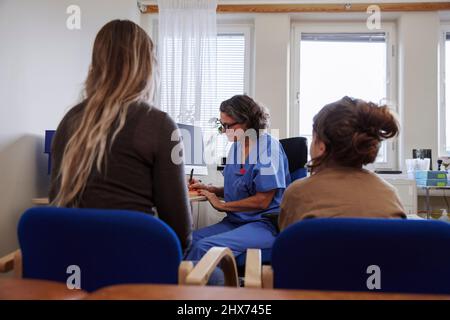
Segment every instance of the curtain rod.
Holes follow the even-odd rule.
[[[421,2],[415,3],[412,2],[408,3],[367,3],[325,4],[270,4],[236,5],[232,4],[226,5],[217,5],[217,13],[284,13],[307,12],[305,13],[320,12],[328,13],[337,12],[365,12],[370,5],[378,5],[382,12],[418,11],[427,11],[450,10],[450,2]],[[141,4],[140,7],[142,13],[158,13],[158,5],[147,5]]]

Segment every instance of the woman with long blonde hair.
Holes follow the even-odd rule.
[[[106,24],[99,32],[95,40],[92,57],[92,62],[85,85],[85,97],[83,101],[68,112],[59,125],[53,140],[52,149],[52,165],[51,186],[49,194],[52,205],[62,207],[80,207],[134,210],[153,214],[156,206],[159,217],[171,226],[179,237],[183,247],[187,247],[190,241],[191,231],[191,218],[184,173],[183,164],[175,164],[171,159],[171,152],[178,142],[171,139],[172,134],[178,127],[167,114],[151,106],[146,102],[152,98],[157,81],[156,63],[153,43],[145,31],[133,22],[125,20],[115,20]]]

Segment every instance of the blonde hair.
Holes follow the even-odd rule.
[[[125,20],[114,20],[104,25],[97,35],[94,44],[91,65],[85,85],[85,104],[79,125],[72,134],[65,148],[59,172],[60,188],[52,204],[56,206],[76,206],[86,186],[87,181],[94,165],[100,173],[107,156],[106,147],[110,149],[117,135],[124,126],[129,106],[134,103],[144,101],[153,97],[155,86],[155,67],[156,63],[153,43],[145,31],[133,22]]]

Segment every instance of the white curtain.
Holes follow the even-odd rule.
[[[161,74],[160,103],[161,109],[169,113],[176,122],[201,125],[207,123],[212,116],[202,111],[216,102],[216,76],[217,70],[216,59],[217,51],[216,0],[158,0],[159,20],[158,56]]]

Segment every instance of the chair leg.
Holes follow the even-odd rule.
[[[22,278],[23,271],[23,267],[22,256],[21,250],[17,250],[14,256],[14,276],[17,278]]]
[[[267,266],[266,265],[262,266],[262,287],[265,288],[273,288],[273,270],[271,266]]]
[[[0,258],[0,271],[1,273],[5,273],[10,271],[13,270],[14,272],[15,277],[20,278],[22,275],[22,257],[20,249],[15,251],[5,256]]]
[[[193,270],[194,266],[192,261],[182,261],[179,267],[178,274],[178,281],[179,285],[185,285],[186,283],[186,279],[189,273]]]
[[[261,249],[247,249],[246,257],[245,278],[245,287],[250,288],[262,288],[262,272]]]

